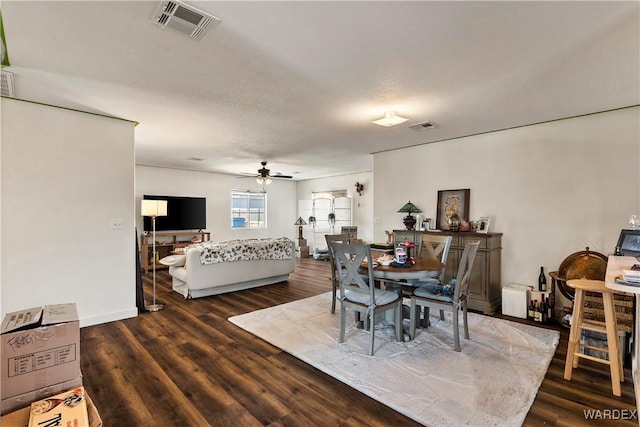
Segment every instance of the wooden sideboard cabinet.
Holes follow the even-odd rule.
[[[178,232],[156,232],[156,269],[166,268],[168,267],[158,264],[158,260],[169,255],[178,248],[185,247],[192,243],[206,241],[210,241],[210,232],[200,231],[180,231]],[[140,236],[141,241],[140,246],[142,267],[146,273],[153,269],[153,237],[152,233],[147,233]]]
[[[481,311],[486,314],[493,314],[501,305],[501,243],[502,233],[485,233],[438,231],[427,231],[393,230],[394,242],[409,240],[415,242],[420,239],[419,235],[452,235],[452,242],[446,263],[445,276],[445,282],[456,277],[460,259],[465,246],[470,241],[480,240],[480,244],[473,267],[470,284],[470,292],[469,309]]]

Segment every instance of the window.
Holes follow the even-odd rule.
[[[232,199],[231,208],[231,226],[233,229],[252,228],[266,228],[266,198],[267,194],[263,192],[257,192],[239,191],[233,190],[231,195]]]

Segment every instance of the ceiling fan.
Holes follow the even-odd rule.
[[[270,170],[266,168],[267,161],[261,161],[262,168],[258,169],[258,174],[256,180],[258,184],[270,184],[273,177],[274,178],[279,178],[290,179],[293,177],[289,175],[284,175],[279,173],[272,175],[270,174]]]

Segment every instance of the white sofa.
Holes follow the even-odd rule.
[[[169,266],[169,273],[172,277],[172,289],[187,298],[195,298],[236,291],[286,281],[289,274],[295,270],[295,249],[293,241],[285,238],[277,239],[249,239],[214,243],[208,242],[189,246],[184,254],[165,258],[160,262]],[[281,247],[280,259],[261,259],[264,254],[265,242],[272,245],[275,240]],[[262,245],[263,253],[256,255],[252,249],[255,245]],[[208,256],[203,256],[203,251],[210,251]],[[230,257],[236,259],[229,261],[223,260]],[[203,263],[211,260],[213,257],[213,263]],[[247,259],[253,257],[257,259]]]

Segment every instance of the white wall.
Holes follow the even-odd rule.
[[[626,109],[425,145],[374,155],[374,235],[377,240],[385,239],[384,230],[404,228],[396,210],[409,199],[435,220],[438,190],[471,188],[470,215],[472,220],[484,216],[491,217],[490,231],[503,232],[502,269],[502,283],[536,283],[540,265],[548,272],[555,270],[567,255],[586,248],[606,254],[612,253],[621,228],[628,228],[628,215],[640,212],[640,107]],[[397,186],[397,170],[407,171],[407,186]]]
[[[260,238],[284,236],[294,239],[297,235],[297,228],[294,224],[297,217],[297,207],[294,181],[276,179],[265,187],[267,194],[267,229],[231,229],[231,190],[247,190],[258,191],[263,188],[256,183],[254,178],[248,177],[239,178],[231,175],[144,166],[138,165],[136,169],[136,187],[135,191],[136,219],[138,230],[142,230],[142,218],[140,214],[140,201],[144,195],[159,195],[201,197],[206,197],[207,221],[207,231],[211,232],[211,240],[222,241],[240,238]]]
[[[358,237],[366,242],[373,243],[373,193],[373,172],[361,172],[363,173],[348,174],[318,179],[299,181],[297,183],[297,200],[307,200],[312,198],[312,193],[319,192],[337,190],[347,190],[348,196],[352,198],[352,225],[358,226]],[[361,196],[356,193],[355,186],[356,181],[364,185],[364,190]],[[311,234],[307,225],[304,229],[304,235],[308,236]]]
[[[2,97],[2,233],[1,240],[2,270],[1,274],[2,316],[8,312],[46,304],[76,302],[83,326],[136,316],[135,295],[135,247],[133,191],[134,179],[134,126],[131,122],[10,99]],[[111,230],[111,219],[123,219],[124,229]]]

